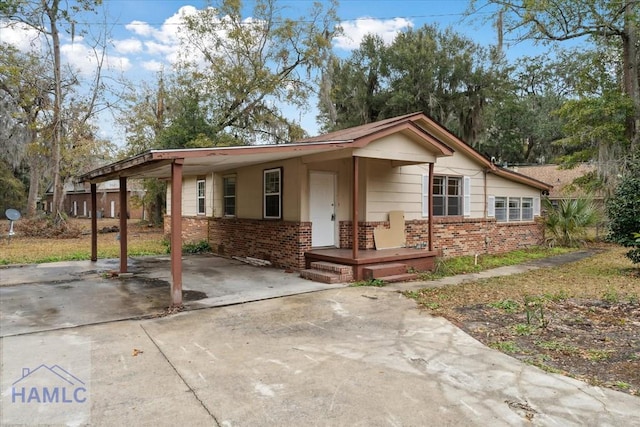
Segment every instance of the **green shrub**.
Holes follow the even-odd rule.
[[[599,221],[601,216],[596,206],[590,198],[578,198],[576,199],[566,199],[560,200],[557,206],[552,205],[548,199],[544,199],[545,208],[547,213],[544,220],[545,228],[545,240],[549,246],[575,247],[584,244],[587,228],[596,225]]]
[[[190,254],[211,253],[212,249],[208,241],[204,240],[196,243],[190,243],[184,244],[182,249],[182,253],[186,254]]]
[[[628,172],[622,178],[617,186],[613,196],[608,200],[606,205],[609,222],[609,228],[608,239],[625,247],[633,248],[625,255],[635,263],[640,263],[640,162],[630,167]]]

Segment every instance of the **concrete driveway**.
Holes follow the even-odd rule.
[[[418,310],[413,302],[390,290],[372,288],[343,288],[206,310],[189,311],[162,318],[115,322],[4,338],[0,341],[6,370],[37,352],[40,344],[47,340],[57,343],[70,358],[77,355],[70,345],[78,342],[90,355],[88,365],[81,375],[90,393],[87,410],[69,414],[70,424],[164,426],[184,425],[197,426],[433,426],[601,426],[640,425],[640,399],[619,392],[593,387],[573,379],[544,372],[480,344],[442,318],[436,318]],[[3,383],[3,422],[38,422],[42,416],[32,405],[11,403],[9,387]],[[13,372],[4,372],[4,378],[14,379]],[[75,361],[71,366],[79,370],[81,366]],[[60,408],[70,412],[70,404]]]
[[[1,424],[131,425],[250,426],[427,426],[488,426],[603,426],[640,425],[639,398],[539,370],[485,346],[446,321],[418,310],[415,303],[396,292],[425,284],[399,284],[386,288],[358,288],[316,284],[278,270],[253,267],[216,257],[185,257],[185,283],[188,311],[159,318],[169,300],[168,257],[131,259],[132,278],[108,279],[108,272],[117,268],[117,259],[91,263],[60,263],[0,270],[0,330]],[[82,381],[85,401],[42,403],[16,387],[30,378],[31,371],[59,372],[62,366]],[[482,273],[487,276],[510,274],[547,265],[539,263]],[[577,258],[573,255],[553,262],[567,262]],[[194,310],[219,305],[216,309]]]
[[[118,277],[111,274],[119,269],[119,259],[100,260],[95,263],[87,261],[73,261],[0,268],[0,337],[121,320],[162,315],[170,303],[170,258],[165,256],[129,258],[128,269],[132,277]],[[327,289],[335,289],[345,285],[327,285],[302,279],[296,274],[273,268],[251,266],[239,261],[213,256],[184,256],[183,263],[183,291],[184,303],[187,310],[248,302]]]

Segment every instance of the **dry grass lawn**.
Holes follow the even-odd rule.
[[[90,258],[91,245],[90,240],[90,219],[72,219],[73,223],[81,227],[85,231],[81,237],[69,239],[51,239],[22,237],[18,234],[9,240],[4,232],[0,241],[0,265],[40,263],[67,260],[85,260]],[[162,243],[164,235],[161,229],[148,227],[140,225],[138,220],[128,220],[128,254],[134,256],[160,254],[166,253],[166,246]],[[114,258],[119,256],[120,244],[117,233],[98,234],[98,258]],[[109,219],[100,219],[98,223],[98,229],[118,225],[119,220]]]

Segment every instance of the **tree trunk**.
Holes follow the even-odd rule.
[[[159,191],[156,195],[155,202],[153,208],[153,223],[157,226],[163,225],[163,207],[165,203],[165,197]]]
[[[34,161],[29,161],[29,190],[27,204],[27,209],[26,216],[29,218],[33,217],[37,212],[37,200],[39,192],[40,180],[42,172],[38,159]]]
[[[631,144],[630,151],[632,156],[636,156],[640,147],[640,106],[639,71],[638,64],[639,60],[637,47],[638,39],[638,29],[636,25],[634,13],[634,1],[627,0],[626,4],[625,15],[623,45],[623,70],[624,89],[625,93],[629,95],[633,102],[634,109],[634,113],[627,123],[627,132]]]
[[[60,176],[61,158],[62,130],[61,114],[62,106],[62,88],[61,65],[60,39],[57,25],[59,0],[53,0],[50,7],[46,9],[47,15],[50,22],[50,34],[53,46],[54,72],[54,94],[53,117],[53,130],[51,143],[53,174],[54,179],[53,188],[53,204],[52,215],[56,223],[60,218],[59,214],[62,212],[63,201],[64,197],[63,190],[63,183]]]

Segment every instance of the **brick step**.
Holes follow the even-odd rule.
[[[347,282],[351,280],[344,275],[330,271],[315,269],[306,269],[300,271],[300,277],[310,280],[318,282],[331,284]]]
[[[378,264],[363,268],[363,278],[366,280],[380,278],[387,276],[392,276],[399,275],[407,273],[407,265],[400,263],[388,263],[384,264]]]
[[[314,261],[316,262],[311,262],[310,267],[313,269],[328,271],[344,275],[352,274],[352,268],[349,266],[330,262],[322,261]]]
[[[402,282],[409,281],[417,279],[419,275],[415,273],[402,273],[404,274],[399,274],[387,276],[379,277],[376,279],[384,281],[385,283],[389,283]]]

